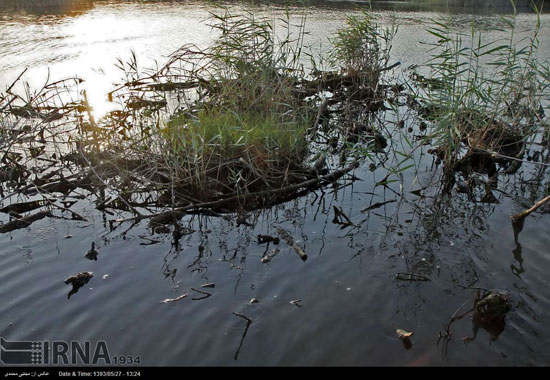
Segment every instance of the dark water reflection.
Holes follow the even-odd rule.
[[[388,174],[383,168],[372,172],[363,166],[354,174],[362,180],[337,190],[332,188],[250,216],[252,227],[236,225],[235,220],[191,216],[184,219],[184,226],[195,232],[183,236],[175,247],[171,234],[152,235],[144,222],[126,231],[127,223],[112,231],[108,222],[118,216],[99,213],[86,199],[79,201],[79,210],[89,221],[73,221],[45,218],[33,224],[31,228],[0,235],[0,336],[10,340],[106,340],[111,355],[139,355],[145,365],[549,365],[550,294],[548,288],[550,219],[543,210],[528,217],[521,231],[515,234],[508,216],[541,197],[542,190],[531,183],[547,182],[548,172],[524,166],[515,178],[502,178],[495,193],[499,204],[475,203],[462,193],[447,198],[439,195],[440,172],[428,154],[418,149],[414,158],[417,167],[404,173],[400,181],[384,187],[374,185]],[[134,47],[139,56],[160,59],[184,42],[208,43],[208,28],[199,22],[207,17],[208,6],[194,3],[156,5],[97,1],[91,9],[64,16],[2,13],[0,17],[0,85],[12,81],[24,66],[31,67],[29,81],[41,82],[48,66],[52,76],[79,74],[100,85],[98,91],[109,87],[117,76],[104,65]],[[505,330],[493,342],[488,332],[480,329],[475,340],[465,344],[461,338],[473,336],[473,325],[468,316],[455,322],[446,352],[437,337],[459,307],[471,308],[475,293],[471,287],[507,290],[512,298],[512,311],[507,314]],[[408,64],[424,60],[423,51],[411,51],[410,45],[425,37],[420,20],[438,16],[434,13],[404,12],[397,14],[402,25],[395,43],[395,59]],[[282,226],[303,245],[309,259],[304,262],[282,242],[279,254],[265,265],[259,260],[275,246],[257,244],[257,234],[275,234],[274,226]],[[350,9],[324,6],[312,10],[311,27],[317,37],[338,27]],[[82,271],[94,272],[94,277],[68,299],[72,287],[63,283],[65,278]],[[458,28],[477,19],[489,31],[499,17],[462,14],[453,18]],[[333,222],[335,206],[341,207],[355,225],[342,228]],[[532,15],[519,16],[519,30],[528,31],[533,23]],[[396,335],[396,328],[415,332],[407,346]],[[429,281],[400,280],[398,273],[414,273]],[[97,260],[88,260],[85,256],[93,241],[98,252]],[[372,204],[396,200],[366,212],[360,212]],[[161,303],[185,294],[189,296],[175,302]],[[388,21],[389,13],[380,12],[381,18]],[[212,294],[207,297],[191,288]],[[215,288],[200,288],[214,282]]]
[[[311,196],[252,217],[256,227],[236,226],[234,222],[192,217],[185,221],[196,231],[181,240],[179,248],[174,248],[170,235],[150,235],[142,225],[121,236],[121,231],[111,231],[101,215],[82,204],[92,222],[39,221],[30,229],[2,236],[1,272],[2,324],[1,335],[9,339],[47,339],[106,340],[112,353],[140,355],[146,364],[161,365],[265,364],[352,365],[377,364],[400,365],[454,364],[545,364],[549,358],[545,348],[548,296],[546,289],[547,237],[539,231],[549,223],[543,216],[528,220],[518,239],[524,240],[522,276],[509,269],[516,261],[514,235],[507,218],[514,202],[503,197],[500,206],[473,205],[465,199],[444,199],[429,195],[422,199],[406,193],[398,202],[365,214],[357,210],[372,203],[373,174],[367,170],[356,173],[364,182],[316,200]],[[473,298],[473,292],[461,286],[478,286],[510,290],[514,308],[507,318],[506,330],[489,345],[489,335],[482,330],[474,341],[465,346],[460,339],[472,335],[468,317],[455,324],[455,339],[450,340],[447,357],[436,343],[441,327],[461,304]],[[281,253],[266,265],[259,261],[269,248],[256,243],[257,233],[273,233],[273,224],[281,225],[302,241],[309,258],[304,264],[294,252],[280,244]],[[68,300],[64,278],[79,271],[94,271],[95,277]],[[332,204],[342,207],[358,227],[342,229],[332,223]],[[397,328],[415,332],[410,350],[405,349],[394,334]],[[398,281],[395,274],[413,272],[429,278],[429,282]],[[91,262],[84,257],[91,241],[97,241],[99,260]],[[235,360],[247,322],[232,313],[242,314],[252,321]],[[184,294],[189,296],[169,305],[160,301]],[[206,299],[191,287],[213,294]],[[384,192],[376,188],[377,198],[384,199]],[[215,288],[200,288],[205,283],[215,283]],[[300,308],[289,302],[300,298]],[[150,246],[150,238],[161,241]],[[261,302],[249,304],[254,297]]]

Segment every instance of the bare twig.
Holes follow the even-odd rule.
[[[212,296],[212,294],[204,291],[199,290],[195,288],[191,288],[191,290],[205,295],[204,297],[194,298],[191,299],[194,300],[200,300],[205,299],[211,296]]]
[[[188,294],[183,294],[177,297],[172,299],[168,299],[168,298],[160,302],[163,303],[170,303],[178,301],[188,296],[186,295]]]
[[[245,338],[252,321],[251,319],[242,314],[237,312],[233,312],[234,315],[244,319],[247,321],[245,329],[243,333],[238,347],[235,353],[234,359],[237,361],[240,350],[242,347]]]

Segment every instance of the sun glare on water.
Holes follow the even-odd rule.
[[[116,108],[113,102],[109,102],[107,94],[112,88],[112,84],[103,77],[99,76],[93,76],[86,79],[84,83],[88,103],[92,110],[91,113],[95,120],[98,121],[110,112]]]

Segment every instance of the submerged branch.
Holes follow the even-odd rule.
[[[121,222],[146,219],[151,219],[150,226],[171,223],[174,219],[178,219],[193,210],[208,209],[219,207],[225,204],[237,201],[243,202],[249,199],[290,193],[298,190],[302,188],[306,188],[313,189],[335,181],[358,167],[358,162],[355,161],[350,165],[342,169],[333,172],[327,175],[277,189],[265,190],[252,193],[236,195],[232,195],[213,201],[187,205],[182,207],[178,207],[173,210],[149,215],[139,215],[136,217],[118,221]]]
[[[52,216],[51,211],[40,211],[38,213],[21,218],[13,220],[0,226],[0,233],[10,232],[14,230],[24,228],[30,226],[34,222],[48,216]]]

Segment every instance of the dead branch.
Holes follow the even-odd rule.
[[[301,247],[297,244],[289,233],[285,230],[279,227],[275,227],[280,237],[298,254],[303,261],[307,261],[307,255]]]
[[[440,330],[439,334],[437,344],[438,345],[441,339],[444,339],[443,354],[446,358],[447,352],[448,344],[452,336],[451,326],[455,321],[463,318],[467,314],[474,310],[471,309],[460,315],[457,315],[458,313],[464,306],[468,301],[467,299],[453,314],[451,318],[448,323],[443,325],[444,332],[443,334]]]
[[[523,219],[533,212],[538,208],[543,205],[550,200],[550,196],[547,196],[533,205],[532,207],[519,213],[512,215],[511,218],[512,222],[517,222],[522,219]]]
[[[340,170],[337,170],[327,175],[277,189],[268,190],[264,190],[252,193],[235,195],[230,195],[227,197],[213,201],[204,202],[195,204],[189,204],[182,207],[178,207],[174,210],[148,215],[139,215],[136,217],[117,221],[122,222],[146,219],[151,219],[150,226],[167,223],[166,221],[172,222],[174,218],[179,219],[192,210],[198,210],[202,208],[212,208],[236,201],[243,201],[252,198],[288,193],[295,191],[301,188],[308,188],[313,189],[327,183],[333,182],[358,167],[359,163],[355,160],[352,164]]]

